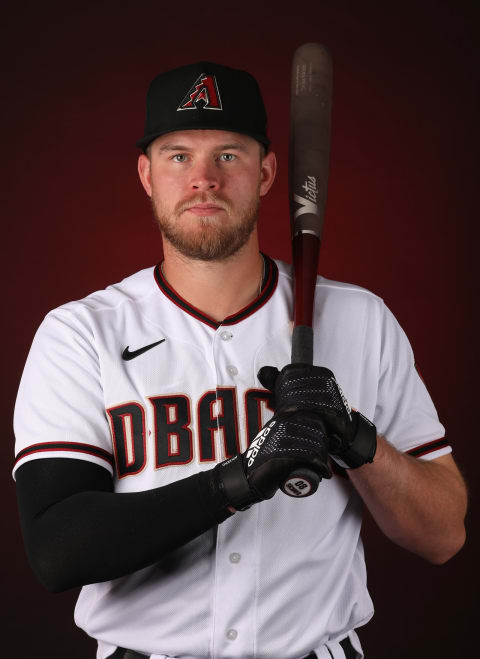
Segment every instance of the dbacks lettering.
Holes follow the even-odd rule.
[[[222,453],[226,459],[246,449],[240,445],[236,388],[219,388],[203,393],[196,406],[196,416],[192,415],[192,401],[184,394],[148,397],[153,409],[153,446],[156,468],[187,464],[196,458],[201,462],[217,462],[217,450],[222,446]],[[145,408],[139,402],[128,402],[106,410],[110,421],[117,472],[119,478],[140,473],[145,468],[147,455]],[[249,445],[263,425],[263,418],[267,410],[273,411],[272,394],[264,389],[251,389],[246,391],[244,396],[245,420],[245,434]],[[197,419],[197,445],[194,444],[194,432],[191,427],[192,417]]]
[[[188,464],[192,459],[193,451],[192,432],[189,426],[191,418],[189,400],[187,396],[176,395],[172,396],[160,396],[148,398],[154,407],[154,420],[155,436],[164,438],[162,442],[155,442],[156,468],[177,464]]]
[[[145,416],[144,408],[138,403],[131,402],[106,410],[110,419],[112,435],[114,439],[113,444],[116,465],[118,474],[127,475],[131,475],[139,473],[145,467],[146,459]]]
[[[220,435],[223,444],[225,458],[229,458],[240,452],[237,416],[236,391],[232,388],[220,388],[215,391],[209,391],[200,398],[197,409],[198,419],[199,447],[199,454],[200,462],[216,462],[216,436]]]

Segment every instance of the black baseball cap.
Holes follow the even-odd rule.
[[[137,146],[145,151],[148,145],[159,136],[170,132],[182,130],[207,129],[231,131],[249,135],[264,145],[267,151],[270,143],[266,133],[267,118],[265,108],[258,84],[254,77],[245,71],[210,62],[202,61],[194,64],[180,67],[160,74],[153,79],[147,93],[145,131],[144,136],[136,142]]]

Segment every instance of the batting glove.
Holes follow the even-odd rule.
[[[279,488],[292,496],[305,496],[301,491],[295,492],[295,483],[290,483],[289,474],[302,467],[313,470],[320,478],[331,478],[332,473],[328,463],[328,442],[323,424],[318,415],[307,412],[301,415],[289,414],[276,414],[261,430],[244,453],[235,456],[217,465],[214,470],[218,485],[231,506],[238,510],[245,510],[255,503],[272,498]]]
[[[274,395],[274,404],[276,413],[317,413],[324,423],[329,443],[329,454],[342,468],[353,469],[373,460],[377,445],[375,425],[359,412],[352,411],[339,386],[332,372],[328,368],[302,364],[289,364],[279,372],[277,368],[269,366],[261,368],[257,376],[264,387],[270,390]]]

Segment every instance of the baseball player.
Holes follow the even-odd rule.
[[[448,560],[464,543],[465,488],[431,399],[416,370],[409,340],[381,299],[363,288],[318,277],[315,301],[315,366],[289,363],[292,326],[292,275],[290,266],[259,252],[256,224],[259,202],[275,181],[276,163],[266,132],[266,114],[257,83],[249,73],[201,61],[156,76],[148,91],[145,136],[140,140],[139,175],[162,233],[164,260],[105,289],[51,311],[38,329],[24,370],[15,411],[16,453],[15,474],[22,528],[28,557],[39,580],[53,592],[83,585],[75,611],[76,624],[98,641],[97,658],[266,659],[350,659],[364,657],[356,630],[373,616],[360,533],[363,502],[389,539],[437,564]],[[322,480],[316,493],[299,497],[307,485],[289,477],[297,468],[311,468]]]

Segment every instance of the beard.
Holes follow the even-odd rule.
[[[226,259],[234,254],[246,244],[255,227],[257,221],[260,199],[258,194],[248,202],[234,210],[231,202],[216,195],[199,194],[189,199],[178,203],[173,210],[167,208],[161,199],[157,198],[153,189],[151,199],[153,213],[163,236],[172,244],[174,248],[184,256],[193,259],[205,261],[222,260]],[[182,222],[181,214],[196,203],[210,203],[220,206],[229,217],[226,221],[222,213],[210,216],[197,216]]]

